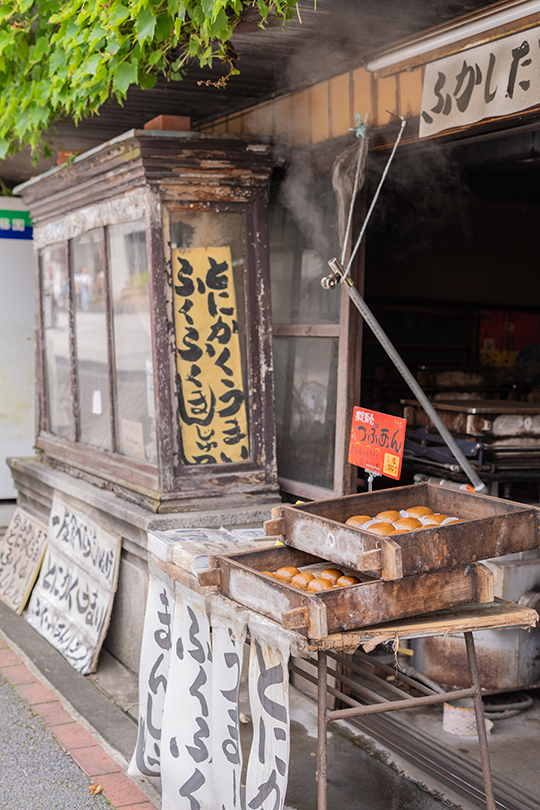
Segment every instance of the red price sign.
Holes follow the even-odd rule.
[[[361,408],[355,407],[353,416],[348,459],[350,463],[368,470],[396,479],[400,479],[403,452],[405,439],[406,420],[401,418]]]

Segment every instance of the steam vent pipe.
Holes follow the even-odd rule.
[[[474,487],[476,493],[488,494],[486,486],[480,479],[434,408],[432,404],[406,365],[366,303],[357,290],[349,276],[345,277],[345,271],[340,261],[336,258],[329,261],[330,268],[334,271],[334,275],[323,279],[323,287],[328,288],[335,287],[342,280],[351,299],[374,334],[416,397],[435,426]]]

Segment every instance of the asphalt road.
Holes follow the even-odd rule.
[[[55,738],[38,716],[33,716],[28,706],[5,680],[0,677],[0,809],[5,810],[104,810],[111,806],[102,795],[93,796],[89,794],[90,781],[74,761],[61,747]]]

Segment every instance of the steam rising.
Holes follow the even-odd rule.
[[[458,224],[462,238],[467,235],[469,228],[467,215],[470,193],[467,181],[457,162],[453,159],[452,150],[432,143],[398,150],[368,230],[368,240],[370,233],[379,238],[399,232],[401,245],[406,242],[411,253],[427,249],[426,241],[422,238],[423,230],[420,223],[425,220],[430,223],[429,245],[433,246],[434,232],[444,233],[450,210],[454,228]],[[381,174],[387,156],[378,157],[372,154],[368,159],[368,200],[370,199]],[[457,235],[454,229],[452,239]]]
[[[460,239],[468,239],[471,228],[468,217],[470,193],[466,177],[453,157],[451,148],[430,143],[399,147],[371,219],[365,237],[368,250],[376,245],[376,266],[382,267],[390,258],[393,250],[405,251],[411,256],[432,248],[434,241],[441,247],[446,239],[455,240],[457,227]],[[346,222],[358,148],[356,140],[338,156],[333,167],[343,181],[337,193],[332,189],[330,176],[315,176],[310,152],[294,151],[280,194],[280,201],[291,214],[305,241],[305,246],[315,250],[324,262],[338,254]],[[369,153],[366,161],[367,204],[371,200],[389,156],[389,152]],[[350,234],[353,244],[358,235],[358,222]],[[451,211],[452,229],[447,227]],[[430,223],[427,233],[424,225]]]
[[[286,178],[281,187],[280,200],[290,213],[305,239],[306,245],[312,248],[324,259],[330,259],[337,251],[336,203],[329,178],[315,177],[309,155],[302,153],[297,153],[288,169]]]

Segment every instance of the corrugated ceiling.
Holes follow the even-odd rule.
[[[59,149],[87,149],[135,127],[142,127],[145,122],[162,113],[191,116],[193,125],[254,104],[270,96],[313,83],[326,76],[338,74],[358,65],[367,54],[380,47],[489,5],[485,0],[316,0],[316,11],[314,0],[301,0],[297,17],[284,28],[274,24],[263,31],[257,25],[255,15],[248,17],[235,33],[233,43],[238,55],[239,76],[232,77],[223,90],[199,82],[219,79],[223,70],[202,70],[194,65],[183,82],[165,82],[162,78],[152,90],[131,89],[123,106],[113,101],[105,104],[99,115],[82,122],[76,128],[70,120],[62,124],[52,137],[53,155]],[[55,163],[55,157],[32,166],[27,153],[0,162],[0,177],[10,186],[44,171]]]

